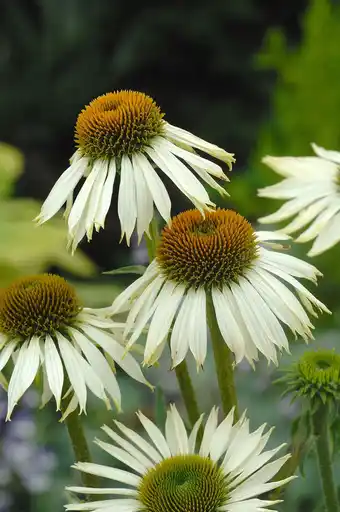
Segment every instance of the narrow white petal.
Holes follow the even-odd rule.
[[[203,413],[196,422],[189,436],[188,443],[188,454],[192,454],[196,453],[196,445],[198,432],[201,426],[204,417]]]
[[[104,183],[107,175],[108,163],[106,160],[97,159],[94,163],[92,171],[96,175],[95,180],[89,199],[88,206],[86,214],[85,224],[87,235],[88,240],[91,240],[93,228],[95,223],[96,216],[99,206],[101,198],[103,191]]]
[[[68,404],[66,409],[61,418],[59,421],[62,422],[64,422],[66,418],[78,408],[79,402],[77,397],[75,393],[72,397],[72,398]]]
[[[79,354],[72,345],[61,333],[57,332],[57,337],[60,353],[66,369],[72,387],[78,399],[81,412],[86,410],[86,405],[87,393],[85,380],[83,370],[80,365],[78,358]]]
[[[103,450],[109,454],[113,457],[121,462],[141,475],[142,475],[147,471],[148,467],[143,464],[130,454],[124,450],[111,444],[103,442],[98,439],[95,439],[95,443]]]
[[[189,346],[198,366],[203,366],[207,352],[207,335],[206,294],[204,288],[199,288],[196,290],[189,290],[188,294],[191,306],[191,310],[188,319],[187,333],[189,342]]]
[[[107,178],[103,187],[102,194],[95,217],[95,222],[96,226],[100,227],[104,227],[105,220],[111,203],[114,183],[116,175],[116,163],[115,159],[111,159],[109,163]]]
[[[101,501],[92,501],[87,503],[83,503],[71,504],[66,505],[66,510],[71,511],[86,511],[99,512],[104,511],[111,512],[111,510],[117,512],[134,512],[140,510],[141,502],[133,499],[129,499],[116,499]]]
[[[234,409],[232,409],[224,420],[220,424],[215,430],[211,437],[209,451],[211,459],[217,462],[226,450],[230,442],[230,436],[232,429],[234,417]]]
[[[177,180],[186,191],[200,202],[204,204],[212,204],[208,194],[204,187],[189,168],[180,161],[177,157],[181,157],[190,164],[190,162],[199,167],[203,167],[204,170],[209,171],[210,168],[214,168],[221,169],[217,165],[197,155],[188,152],[176,146],[166,139],[158,138],[154,145],[155,150],[158,151],[159,156],[163,161],[165,160],[167,167],[171,169],[172,174],[176,176]],[[163,163],[162,169],[163,171],[164,164]]]
[[[13,372],[9,382],[8,391],[8,410],[6,420],[10,419],[13,410],[18,401],[32,383],[38,371],[40,362],[40,353],[39,338],[34,337],[29,341],[24,342],[20,349],[17,360],[15,364]]]
[[[290,240],[291,238],[290,236],[286,234],[281,232],[265,231],[256,231],[256,236],[259,241],[263,241]]]
[[[118,199],[118,215],[120,220],[122,233],[121,235],[121,239],[126,236],[127,245],[129,245],[131,236],[135,226],[137,217],[136,198],[136,192],[134,176],[132,164],[130,158],[126,156],[123,156],[121,162],[121,169],[119,190]]]
[[[48,381],[44,359],[43,354],[43,350],[41,346],[40,349],[40,353],[41,365],[43,380],[43,387],[41,397],[41,401],[40,408],[44,408],[46,404],[50,401],[53,396],[53,394],[50,388]]]
[[[274,251],[269,251],[261,247],[259,253],[261,259],[267,263],[274,266],[274,267],[286,272],[295,277],[308,279],[316,283],[317,277],[321,275],[317,268],[310,264],[302,260],[291,255]]]
[[[86,494],[100,494],[104,495],[109,494],[116,495],[137,496],[138,491],[134,489],[122,488],[96,488],[76,486],[65,487],[67,491],[75,493]]]
[[[339,228],[340,224],[340,213],[336,214],[324,228],[318,236],[315,241],[312,248],[307,255],[311,256],[315,256],[323,252],[332,247],[340,241],[340,232]],[[339,208],[340,206],[340,197],[339,199]]]
[[[107,466],[90,463],[82,462],[78,462],[72,466],[72,467],[80,471],[94,475],[110,479],[137,488],[140,482],[140,477],[134,474],[127,471],[114,468]]]
[[[185,292],[185,287],[174,283],[167,281],[164,285],[159,294],[157,299],[158,303],[157,309],[156,309],[151,321],[145,346],[145,353],[144,358],[146,365],[159,345],[163,343],[168,334],[175,315],[181,300]]]
[[[162,458],[158,451],[154,447],[148,443],[138,434],[121,423],[115,420],[116,425],[129,440],[133,442],[136,446],[150,457],[156,464],[161,462]]]
[[[192,168],[200,178],[212,188],[219,192],[221,196],[229,196],[228,192],[220,185],[216,182],[208,172],[203,169],[192,164],[191,165]],[[225,181],[229,181],[229,179],[223,173],[223,178]]]
[[[166,440],[162,433],[154,423],[140,412],[138,412],[137,415],[144,428],[152,441],[159,452],[163,457],[163,458],[167,458],[171,456],[170,450]]]
[[[189,348],[189,341],[187,333],[188,318],[190,314],[191,299],[191,295],[185,293],[183,300],[182,304],[181,304],[172,329],[170,341],[172,364],[174,368],[184,360]]]
[[[128,453],[133,457],[144,467],[146,471],[154,466],[154,462],[153,462],[140,451],[132,444],[119,435],[109,427],[105,425],[101,427],[104,432],[120,447]]]
[[[277,157],[267,156],[262,159],[263,163],[267,165],[278,174],[287,177],[296,176],[307,181],[310,181],[311,177],[318,177],[320,180],[320,176],[334,173],[335,164],[317,157]]]
[[[303,209],[307,207],[316,200],[320,199],[319,193],[315,192],[314,194],[309,194],[300,196],[296,198],[290,200],[285,203],[274,213],[258,219],[260,223],[268,224],[273,223],[280,222],[287,219],[291,217]],[[262,197],[261,190],[257,192],[259,196]]]
[[[321,147],[314,143],[310,143],[314,151],[317,156],[324,159],[329,160],[338,164],[340,164],[340,153],[336,151],[328,150],[324,149],[326,148]]]
[[[330,200],[328,196],[313,203],[303,210],[294,218],[292,222],[284,227],[284,233],[289,234],[294,233],[304,227],[317,217],[324,209],[328,207]]]
[[[137,211],[137,228],[138,240],[140,241],[142,237],[144,232],[148,234],[149,232],[149,226],[153,217],[154,210],[153,209],[153,198],[151,193],[148,187],[142,170],[140,166],[137,157],[137,162],[134,154],[132,160],[133,170],[135,179],[136,189]]]
[[[212,437],[216,430],[218,422],[218,408],[213,407],[207,420],[204,430],[204,432],[199,452],[199,455],[203,457],[208,457],[210,453],[210,448]]]
[[[44,355],[45,359],[44,363],[49,386],[55,398],[57,405],[57,410],[60,410],[60,405],[62,393],[63,384],[64,380],[64,374],[62,362],[55,344],[50,335],[47,334],[44,341]]]
[[[159,273],[159,268],[155,259],[148,267],[143,275],[126,288],[122,293],[118,295],[114,301],[111,307],[111,313],[112,315],[126,311],[130,309],[133,299],[137,297]]]
[[[212,296],[217,322],[221,333],[226,343],[235,356],[236,364],[237,364],[245,357],[245,342],[242,330],[241,331],[240,326],[234,316],[233,311],[236,307],[233,295],[228,287],[225,286],[222,293],[218,288],[212,288]]]
[[[189,453],[188,444],[188,438],[186,430],[184,423],[177,410],[174,404],[172,404],[169,411],[167,413],[166,426],[165,424],[166,439],[172,455],[176,455],[181,454],[185,455]]]
[[[269,511],[276,512],[272,509],[262,508],[264,506],[271,506],[282,502],[282,500],[270,501],[266,501],[255,498],[256,499],[244,500],[246,501],[229,502],[229,504],[224,505],[220,507],[219,512],[244,512],[245,510],[248,512],[271,512]]]
[[[167,222],[169,222],[171,214],[171,201],[168,193],[162,181],[148,160],[144,155],[140,154],[135,155],[134,165],[139,167],[143,175],[147,185],[156,207],[163,219]],[[150,149],[146,147],[146,152],[149,153]]]
[[[207,153],[227,163],[230,169],[232,163],[235,162],[234,154],[228,152],[214,144],[208,142],[183,129],[172,125],[166,122],[165,125],[165,129],[167,134],[174,139],[189,145]]]
[[[83,219],[84,223],[86,222],[86,213],[85,208],[88,202],[98,174],[98,167],[91,170],[76,198],[69,215],[68,220],[68,224],[69,232],[72,234],[75,230],[81,219]]]
[[[78,345],[82,351],[95,372],[100,378],[105,388],[111,396],[118,409],[120,409],[121,403],[121,393],[115,376],[109,364],[104,356],[98,348],[82,333],[76,329],[71,328],[70,332],[74,340]]]
[[[37,219],[41,223],[45,222],[55,215],[66,201],[72,189],[72,192],[87,169],[88,163],[88,158],[83,157],[78,160],[73,162],[70,166],[59,178],[51,190],[48,196],[42,206],[41,211]]]
[[[340,201],[338,197],[335,197],[333,201],[329,204],[328,208],[319,215],[311,224],[295,241],[299,243],[307,242],[314,239],[324,229],[333,217],[337,214],[340,209]]]
[[[130,353],[126,353],[125,347],[121,346],[114,338],[112,334],[109,334],[94,327],[88,325],[86,328],[86,332],[99,346],[103,348],[124,371],[132,378],[144,384],[149,385],[142,373],[140,366]]]
[[[12,340],[7,343],[1,351],[0,356],[0,371],[3,369],[12,355],[14,351],[18,345],[18,341],[16,340]]]

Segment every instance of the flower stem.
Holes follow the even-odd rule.
[[[186,361],[184,359],[181,363],[174,368],[179,386],[191,425],[192,427],[196,422],[200,416],[199,410],[194,388],[191,379],[187,365]]]
[[[219,329],[213,304],[210,293],[207,297],[207,319],[211,337],[217,376],[218,383],[220,391],[223,410],[226,416],[233,407],[235,407],[234,419],[238,420],[238,411],[236,390],[234,380],[234,372],[232,364],[233,360],[232,354],[222,336]]]
[[[144,236],[147,248],[150,263],[153,261],[156,256],[156,251],[160,235],[159,236],[159,232],[157,218],[153,217],[149,227],[150,238],[149,236],[145,234]]]
[[[331,454],[329,434],[329,409],[328,404],[320,404],[316,410],[311,411],[311,422],[314,436],[320,475],[322,483],[324,497],[324,501],[327,512],[339,512],[339,504],[333,476]]]

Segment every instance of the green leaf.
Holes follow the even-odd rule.
[[[129,266],[123,267],[109,271],[103,272],[103,274],[111,275],[128,274],[136,274],[143,275],[146,269],[146,267],[142,265],[131,265],[133,266]]]

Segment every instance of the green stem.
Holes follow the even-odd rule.
[[[311,422],[315,441],[318,463],[320,475],[322,483],[324,497],[324,501],[327,512],[339,512],[339,504],[333,476],[331,455],[329,433],[329,412],[327,404],[320,404],[316,410],[311,412]]]
[[[74,411],[67,416],[64,421],[68,431],[75,457],[76,462],[91,462],[91,458],[90,453],[84,432],[78,413]],[[85,487],[98,487],[98,481],[96,476],[81,471],[81,477]],[[68,403],[64,398],[61,409],[63,414],[65,413]]]
[[[149,259],[150,264],[156,256],[156,251],[160,236],[159,234],[157,218],[153,217],[149,227],[150,238],[145,234],[144,236],[146,243]]]
[[[217,378],[220,391],[223,410],[226,416],[232,408],[235,407],[234,419],[238,419],[238,415],[237,398],[234,380],[233,359],[232,354],[222,336],[219,329],[213,304],[210,293],[207,297],[207,317],[211,338],[214,356]]]
[[[196,422],[200,416],[199,410],[194,388],[191,379],[188,369],[187,364],[184,359],[181,363],[174,368],[179,386],[191,425],[192,427]]]

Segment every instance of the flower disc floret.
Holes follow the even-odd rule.
[[[56,275],[47,274],[29,276],[16,280],[7,288],[2,291],[0,298],[0,332],[6,335],[26,339],[32,336],[39,336],[43,334],[52,334],[72,324],[80,310],[80,303],[73,287],[61,277]]]
[[[250,224],[244,217],[232,210],[218,209],[218,210],[206,213],[204,218],[198,210],[192,210],[186,211],[174,217],[170,225],[164,228],[160,244],[157,253],[157,260],[162,270],[168,279],[188,286],[195,289],[201,286],[209,289],[214,286],[219,288],[236,280],[249,268],[257,256],[257,246],[255,234]]]
[[[145,512],[162,512],[169,510],[176,512],[216,512],[225,501],[227,497],[225,479],[222,470],[211,459],[197,455],[179,455],[162,461],[148,472],[143,478],[138,491],[140,501],[145,507]]]
[[[81,111],[77,120],[75,132],[75,141],[83,155],[94,159],[118,157],[122,155],[132,155],[147,146],[152,138],[163,133],[163,115],[153,99],[143,93],[129,90],[124,90],[105,94],[95,99]]]
[[[322,350],[315,352],[309,352],[305,353],[292,369],[288,371],[287,376],[283,378],[288,384],[287,392],[291,391],[300,396],[305,396],[312,400],[321,400],[324,404],[327,401],[338,401],[340,398],[340,356],[333,351],[327,350]]]

